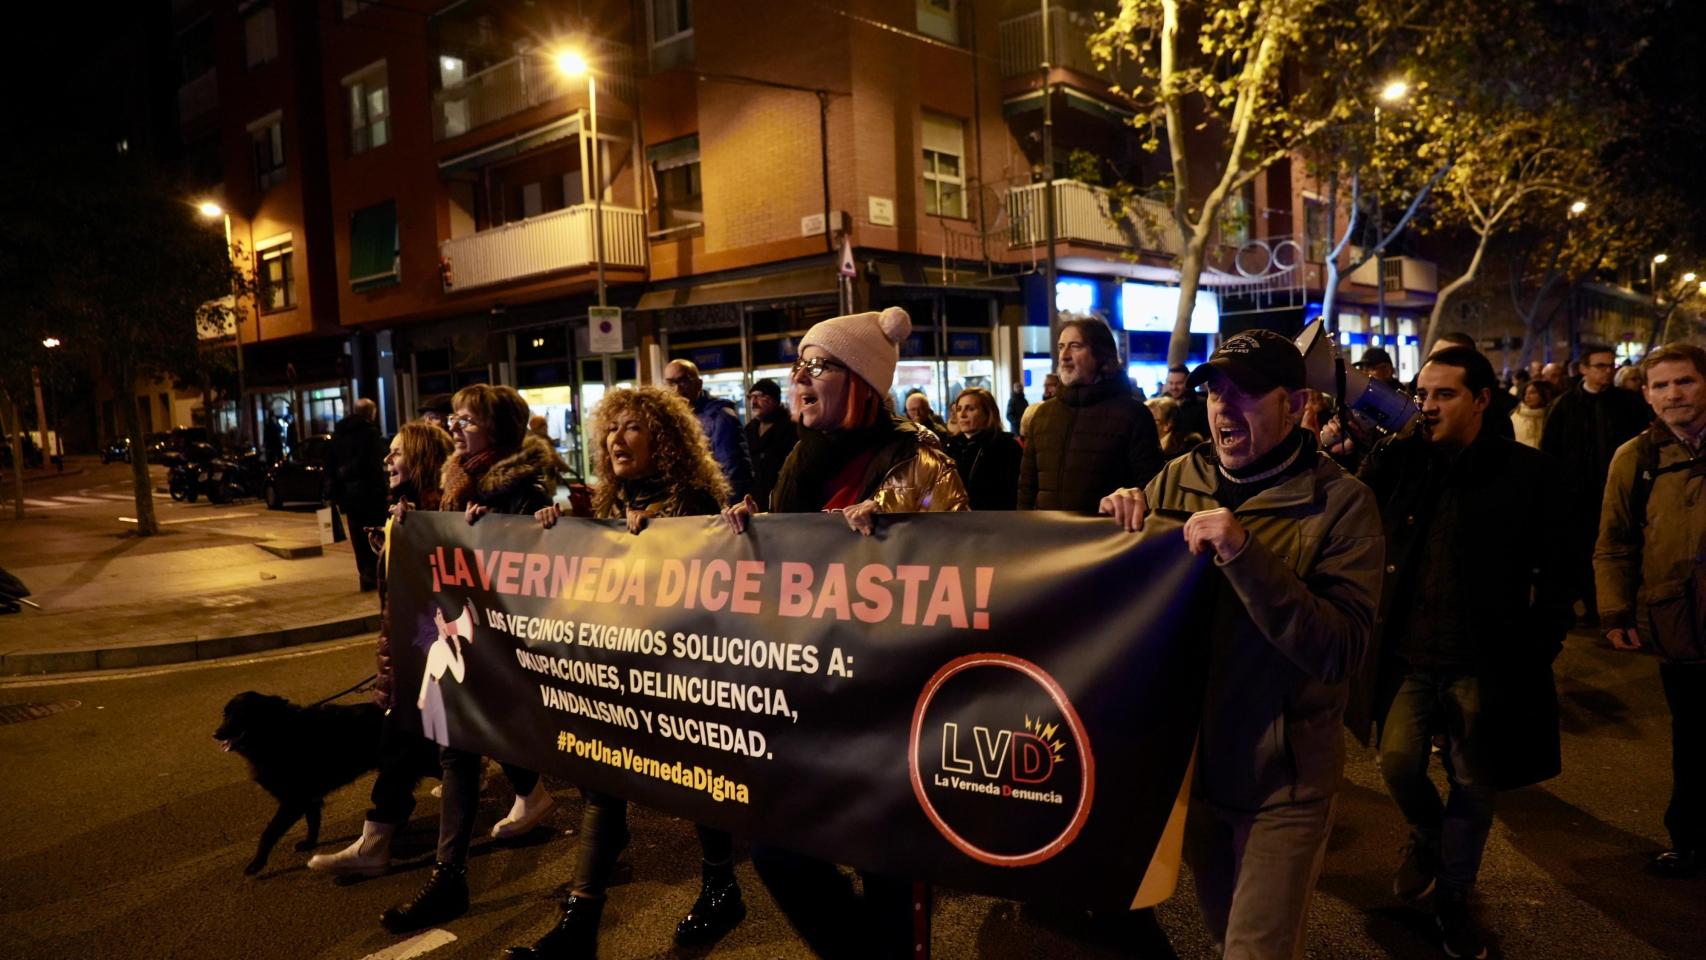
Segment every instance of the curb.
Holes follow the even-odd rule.
[[[52,472],[31,476],[24,477],[23,481],[26,485],[32,483],[45,480],[76,476],[86,473],[86,468],[77,468],[60,472]]]
[[[0,656],[0,677],[14,677],[133,668],[210,660],[344,638],[380,629],[380,614],[373,614],[259,633],[219,638],[85,650],[22,652]]]

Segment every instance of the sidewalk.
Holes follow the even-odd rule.
[[[169,537],[125,538],[110,517],[70,518],[62,514],[41,516],[26,524],[0,524],[0,562],[33,592],[29,599],[43,607],[0,617],[0,677],[123,668],[203,660],[370,633],[379,627],[377,594],[359,592],[349,544],[341,543],[320,550],[314,515],[268,512],[262,507],[256,517],[221,522],[215,514]],[[259,545],[263,542],[289,555],[293,546],[299,559],[288,559]]]

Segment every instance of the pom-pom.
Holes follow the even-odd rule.
[[[900,307],[892,306],[883,310],[878,317],[878,324],[884,335],[890,342],[898,345],[909,337],[912,329],[910,318],[906,311]]]

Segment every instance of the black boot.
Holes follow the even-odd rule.
[[[426,884],[413,899],[387,909],[381,917],[381,924],[392,933],[412,932],[445,922],[459,916],[467,910],[469,901],[465,866],[454,866],[440,862],[436,864],[432,874]]]
[[[745,918],[746,910],[739,885],[734,876],[732,862],[716,865],[705,863],[702,868],[702,884],[699,896],[686,917],[679,922],[675,937],[677,944],[684,946],[701,946],[713,943],[725,935]]]
[[[596,960],[597,935],[604,903],[604,898],[591,898],[571,895],[565,902],[558,923],[530,947],[510,947],[506,954],[507,960]]]

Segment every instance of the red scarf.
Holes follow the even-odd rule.
[[[472,500],[472,494],[480,481],[500,457],[500,452],[494,447],[488,447],[478,453],[449,460],[445,474],[440,509],[450,511],[462,511]]]

